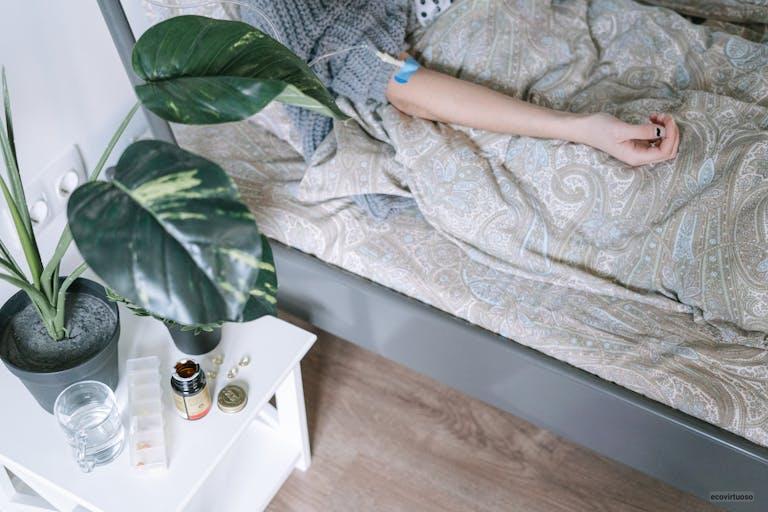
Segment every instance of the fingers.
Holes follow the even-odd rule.
[[[665,114],[656,114],[650,117],[657,122],[664,126],[667,135],[661,142],[659,146],[660,154],[659,160],[665,160],[673,158],[677,155],[677,151],[679,147],[680,136],[678,127],[671,115]]]
[[[650,117],[651,121],[664,127],[666,135],[661,141],[653,141],[634,139],[621,144],[628,149],[626,156],[623,160],[627,163],[633,166],[637,166],[669,160],[676,157],[679,148],[680,138],[679,129],[672,116],[665,114],[655,114]]]
[[[676,142],[674,146],[672,158],[674,158],[678,155],[681,136],[680,133],[679,128],[674,120],[670,117],[675,127],[676,133]]]
[[[666,137],[666,127],[661,123],[652,123],[637,125],[626,123],[620,131],[619,136],[622,140],[653,140]]]
[[[662,154],[660,148],[651,146],[647,141],[642,141],[634,140],[624,143],[628,148],[626,155],[622,157],[622,160],[632,166],[640,166],[667,159]]]

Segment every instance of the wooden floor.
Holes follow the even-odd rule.
[[[453,390],[415,372],[285,315],[286,319],[318,334],[318,341],[302,364],[313,457],[311,468],[305,473],[295,471],[271,504],[269,511],[345,511],[498,511],[545,512],[606,511],[715,511],[715,507],[625,466],[602,457],[513,416]]]

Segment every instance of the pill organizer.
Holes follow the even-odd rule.
[[[127,360],[126,370],[129,389],[129,419],[130,423],[129,440],[131,465],[135,468],[143,471],[160,470],[167,468],[167,459],[164,424],[162,401],[162,393],[159,358],[155,356]]]

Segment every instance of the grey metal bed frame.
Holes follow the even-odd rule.
[[[733,502],[717,504],[730,510],[755,512],[768,510],[768,450],[743,438],[472,324],[276,241],[272,241],[280,284],[279,301],[281,308],[333,334],[353,342],[595,451],[707,500],[712,491],[749,491],[755,494],[754,502]],[[129,77],[134,85],[138,80],[131,70],[130,53],[135,39],[119,0],[97,0]],[[159,139],[176,142],[168,124],[147,112],[153,134]]]

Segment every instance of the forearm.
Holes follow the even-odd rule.
[[[403,112],[422,118],[495,132],[534,137],[559,139],[585,143],[589,127],[584,115],[562,112],[531,104],[497,92],[492,89],[427,69],[421,68],[410,79],[408,83],[402,84],[390,80],[387,90],[387,97],[392,104]]]

